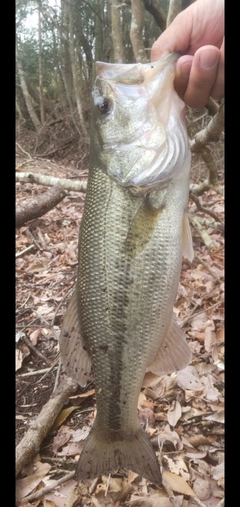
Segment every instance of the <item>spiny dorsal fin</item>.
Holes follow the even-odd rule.
[[[83,341],[81,334],[77,298],[77,291],[75,289],[64,317],[59,340],[60,351],[64,370],[66,370],[67,375],[71,377],[79,383],[83,388],[86,384],[91,370],[91,360]]]
[[[192,242],[192,236],[188,217],[187,212],[184,213],[183,222],[183,251],[182,253],[185,258],[187,258],[191,263],[194,258],[194,254]]]
[[[146,369],[157,375],[161,375],[171,373],[182,369],[186,367],[189,363],[191,361],[192,355],[191,351],[186,341],[185,334],[178,325],[174,314],[173,312],[172,320],[167,333],[152,364]]]

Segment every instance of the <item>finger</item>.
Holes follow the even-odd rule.
[[[182,100],[184,100],[184,96],[187,89],[193,60],[193,56],[187,55],[183,55],[177,62],[176,66],[176,70],[174,84],[175,89],[178,94]]]
[[[195,108],[201,108],[205,106],[208,101],[217,76],[218,64],[220,57],[220,50],[214,46],[205,46],[198,49],[194,55],[190,72],[188,84],[184,94],[183,99],[188,106]]]
[[[219,59],[217,75],[215,82],[211,91],[211,96],[216,100],[222,99],[224,96],[224,41],[223,43],[220,50],[220,59]]]

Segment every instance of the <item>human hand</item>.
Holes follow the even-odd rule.
[[[169,26],[161,35],[153,45],[151,53],[151,61],[155,61],[160,59],[172,52],[177,51],[182,55],[178,60],[176,65],[175,88],[180,97],[191,107],[198,108],[204,107],[209,100],[210,96],[215,99],[221,99],[224,95],[224,5],[223,0],[197,0],[178,15]]]

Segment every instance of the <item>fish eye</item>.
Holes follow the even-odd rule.
[[[99,102],[96,107],[98,113],[101,115],[108,114],[111,109],[111,101],[105,98],[102,98]]]

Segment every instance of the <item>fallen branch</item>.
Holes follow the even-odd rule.
[[[211,186],[217,186],[218,184],[218,169],[212,153],[210,149],[209,148],[205,146],[201,151],[201,155],[207,167],[209,172],[208,181]]]
[[[49,363],[48,359],[39,351],[34,347],[29,339],[25,336],[24,335],[23,339],[25,342],[28,348],[30,348],[30,351],[31,349],[33,353],[39,357],[47,364]]]
[[[31,245],[23,250],[23,251],[16,253],[15,257],[18,258],[26,253],[32,249],[35,248],[35,245],[31,244],[33,245]]]
[[[37,198],[25,203],[26,204],[16,207],[16,227],[21,227],[25,223],[29,221],[39,217],[43,215],[56,206],[60,202],[61,202],[68,193],[58,184],[37,197]],[[17,174],[23,174],[22,172]]]
[[[218,245],[215,240],[212,240],[212,239],[205,229],[204,230],[197,216],[194,216],[189,214],[189,219],[191,224],[197,231],[201,237],[204,243],[210,251],[216,248]]]
[[[224,107],[225,106],[221,105],[217,113],[211,120],[206,127],[196,134],[193,140],[190,141],[191,152],[196,152],[201,151],[205,144],[212,142],[216,142],[219,140],[223,130],[224,124]]]
[[[204,267],[215,280],[219,283],[221,283],[221,280],[220,279],[209,266],[206,262],[201,259],[196,253],[195,255],[195,259],[197,259]]]
[[[191,496],[190,497],[191,502],[195,502],[199,507],[207,507],[205,503],[204,503],[199,499],[197,497]]]
[[[220,301],[207,308],[204,308],[199,311],[195,313],[196,308],[200,305],[197,303],[194,307],[193,309],[188,316],[182,323],[180,327],[182,328],[191,320],[197,316],[205,312],[207,313],[208,311],[213,309],[222,304],[222,301]],[[195,417],[194,415],[193,417]]]
[[[208,181],[204,181],[203,183],[199,184],[190,184],[190,189],[194,194],[199,196],[204,194],[204,193],[210,189],[214,189],[217,193],[223,196],[224,194],[224,187],[223,185],[219,185],[215,186],[211,185]]]
[[[47,493],[51,491],[55,488],[67,481],[74,478],[75,474],[75,470],[71,472],[65,476],[58,480],[53,481],[52,483],[45,487],[27,496],[26,496],[20,500],[20,505],[23,501],[25,503],[26,501],[31,502],[36,500],[40,498]]]
[[[31,155],[22,148],[20,144],[16,142],[17,147],[20,148],[20,149],[24,154],[28,156],[28,159],[30,159],[27,161],[23,162],[24,163],[20,165],[22,166],[23,164],[28,163],[30,162],[28,161],[30,160],[33,160],[32,159]]]
[[[54,394],[44,406],[35,420],[31,422],[31,425],[25,435],[16,448],[16,475],[19,475],[23,468],[39,450],[42,442],[52,427],[57,417],[68,398],[74,393],[78,385],[72,378],[66,377],[60,384]]]
[[[51,371],[52,367],[48,367],[50,368],[47,368],[35,371],[30,371],[26,373],[20,374],[18,374],[18,377],[26,377],[31,376],[38,375],[46,373],[49,373]]]
[[[69,179],[63,178],[59,178],[51,176],[40,174],[34,174],[30,172],[16,172],[16,181],[26,183],[34,183],[43,185],[48,186],[53,186],[57,184],[61,185],[65,190],[70,191],[86,192],[86,188],[87,186],[86,182],[80,181],[73,181]]]
[[[215,221],[222,223],[221,219],[220,219],[216,213],[211,210],[207,208],[202,206],[197,196],[190,190],[189,194],[192,200],[193,200],[197,207],[198,211],[201,211],[205,213],[210,215],[211,217],[215,219]]]
[[[208,171],[208,180],[196,188],[195,194],[200,195],[210,188],[215,188],[217,192],[219,186],[218,177],[218,168],[216,163],[212,152],[210,148],[206,146],[208,143],[215,142],[219,141],[221,135],[223,131],[224,125],[224,105],[221,105],[218,111],[205,128],[200,131],[195,136],[190,142],[190,147],[192,152],[201,152],[201,155],[207,167]]]
[[[213,221],[213,220],[203,216],[199,215],[198,216],[198,220],[201,225],[206,228],[211,228],[218,231],[219,232],[223,232],[224,230],[224,224],[222,223]],[[192,216],[196,216],[192,213],[188,213],[189,217]]]
[[[219,108],[220,106],[210,97],[205,107],[208,111],[208,113],[210,116],[214,116],[219,110]]]

